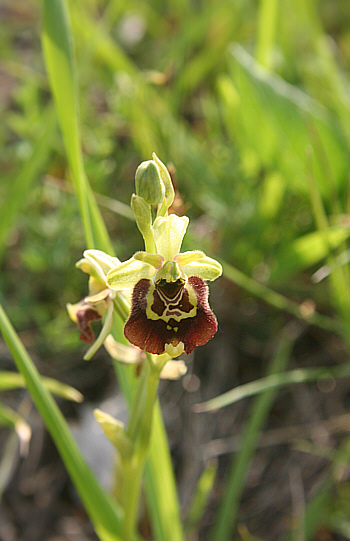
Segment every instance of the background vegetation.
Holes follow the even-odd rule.
[[[88,0],[68,3],[78,69],[81,133],[85,168],[119,259],[126,259],[143,246],[128,207],[136,166],[154,152],[168,164],[178,190],[175,211],[190,216],[191,224],[183,249],[200,248],[223,262],[225,277],[211,288],[211,298],[221,326],[217,337],[187,361],[191,370],[187,380],[160,388],[185,517],[206,458],[220,455],[218,474],[207,512],[191,532],[198,531],[201,540],[210,535],[219,540],[218,514],[238,538],[252,539],[248,531],[263,539],[280,538],[291,530],[296,539],[350,539],[350,524],[347,510],[349,445],[343,433],[348,430],[349,383],[322,378],[298,391],[283,391],[273,409],[274,395],[264,382],[255,403],[245,400],[215,414],[216,430],[205,432],[205,423],[213,423],[213,414],[193,413],[190,406],[265,375],[269,358],[275,358],[269,372],[291,368],[332,368],[333,376],[346,375],[350,342],[349,217],[350,94],[349,89],[350,43],[350,12],[346,0],[291,0],[149,1]],[[0,299],[24,343],[34,355],[41,372],[77,386],[88,399],[98,400],[111,393],[109,361],[102,351],[89,366],[82,360],[83,348],[65,310],[66,303],[78,301],[86,292],[86,280],[74,267],[86,245],[67,166],[67,161],[45,70],[40,38],[41,4],[32,0],[2,1],[0,31],[1,182],[0,187]],[[274,442],[267,452],[256,450],[260,428],[295,427],[303,427]],[[26,519],[8,514],[7,519],[20,532]],[[3,347],[0,362],[4,369],[12,368],[12,361]],[[12,405],[23,399],[22,393],[4,397]],[[49,539],[46,529],[32,539]],[[283,489],[277,484],[278,467],[282,473]],[[177,404],[175,419],[171,417],[171,404]],[[79,416],[79,409],[70,410],[66,414]],[[195,442],[206,447],[198,454]],[[239,432],[242,440],[231,440]],[[303,379],[311,372],[300,371]]]

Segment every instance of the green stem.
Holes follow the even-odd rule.
[[[123,541],[133,540],[135,533],[138,513],[142,479],[145,463],[148,454],[153,414],[159,379],[159,371],[149,362],[144,362],[142,377],[134,400],[127,432],[129,437],[133,444],[133,452],[131,456],[124,458],[122,462],[123,474],[123,505],[125,514],[123,530],[124,534]]]

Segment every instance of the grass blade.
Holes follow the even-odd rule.
[[[78,103],[75,62],[72,47],[70,30],[66,4],[64,0],[44,0],[43,4],[42,31],[42,42],[50,84],[55,101],[59,122],[63,137],[69,164],[81,214],[88,248],[93,248],[102,243],[110,249],[110,243],[95,201],[92,195],[91,188],[87,181],[84,169],[80,141]],[[92,215],[95,222],[95,228],[91,225]]]
[[[226,406],[268,390],[278,389],[287,386],[296,384],[316,381],[320,379],[332,378],[337,379],[350,377],[350,364],[345,364],[341,366],[333,368],[327,367],[313,368],[297,369],[279,374],[273,374],[237,387],[204,403],[198,404],[193,407],[194,411],[199,412],[204,412],[213,411]]]
[[[272,56],[275,39],[278,10],[278,0],[260,0],[257,43],[256,57],[259,63],[267,68],[271,67],[272,61]]]
[[[146,463],[145,474],[147,501],[150,509],[154,531],[154,538],[159,541],[167,539],[171,539],[171,541],[183,541],[184,537],[180,516],[180,508],[177,495],[177,489],[173,471],[169,447],[166,443],[167,439],[159,403],[156,403],[154,410],[152,431],[151,435],[149,455]]]
[[[323,240],[324,246],[326,250],[328,265],[331,270],[329,278],[333,293],[333,303],[343,321],[348,349],[350,348],[350,317],[349,313],[350,307],[350,290],[348,284],[348,270],[346,266],[342,267],[338,266],[336,262],[334,245],[333,247],[329,236],[330,228],[327,215],[323,204],[321,192],[312,172],[311,164],[309,164],[308,178],[310,190],[310,198],[313,211],[318,232]],[[346,247],[344,238],[344,249]]]
[[[7,317],[0,304],[0,329],[18,369],[24,377],[27,387],[37,408],[45,423],[59,451],[63,461],[75,485],[85,507],[93,523],[97,533],[102,541],[120,541],[120,530],[121,512],[115,503],[106,494],[84,459],[68,427],[64,418],[49,392],[43,384],[37,370]]]
[[[194,496],[186,518],[186,532],[188,537],[191,538],[198,529],[198,526],[203,515],[213,487],[218,467],[218,461],[214,459],[208,460],[208,462],[198,482]]]
[[[43,377],[42,381],[49,391],[56,395],[66,399],[71,400],[77,402],[82,402],[84,398],[82,394],[71,386],[62,383],[52,378],[47,378]],[[15,389],[19,387],[25,387],[26,383],[23,375],[15,372],[4,371],[0,371],[0,391],[5,390]]]
[[[237,456],[234,458],[228,480],[226,492],[219,511],[218,519],[213,530],[211,538],[214,541],[228,541],[231,537],[231,533],[236,523],[239,504],[248,468],[255,450],[260,431],[265,421],[273,403],[276,393],[275,389],[270,389],[263,392],[255,401],[253,405],[251,414],[244,433],[241,449]],[[271,375],[283,371],[288,362],[293,344],[295,340],[295,333],[285,329],[275,356],[272,361],[269,371]]]

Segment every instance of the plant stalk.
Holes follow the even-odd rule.
[[[129,423],[127,433],[132,443],[133,451],[131,455],[122,459],[123,490],[124,524],[123,530],[124,536],[124,541],[130,541],[134,539],[137,523],[142,480],[146,459],[148,454],[154,407],[158,387],[159,377],[159,370],[149,361],[144,363],[140,384],[134,399]]]

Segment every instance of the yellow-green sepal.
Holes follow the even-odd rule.
[[[169,261],[173,260],[180,250],[183,238],[185,234],[189,221],[188,217],[184,216],[180,217],[174,214],[164,217],[157,217],[153,225],[154,237],[157,249],[157,253],[162,255],[165,261]]]
[[[139,195],[133,194],[131,200],[131,208],[135,217],[136,223],[138,228],[142,235],[144,239],[146,250],[150,252],[155,252],[155,244],[153,236],[152,223],[152,216],[151,207],[149,203]]]
[[[174,259],[178,262],[181,269],[187,277],[196,276],[204,280],[212,281],[216,279],[222,275],[222,267],[220,263],[213,259],[207,256],[202,252],[194,252],[194,254],[198,253],[202,255],[196,259],[190,260],[190,252],[186,252],[188,253],[180,254]],[[184,265],[180,263],[187,260],[191,261]],[[183,259],[182,256],[186,256]]]
[[[88,274],[100,282],[105,283],[107,273],[111,269],[120,264],[120,260],[116,257],[112,257],[104,252],[99,250],[84,250],[84,257],[76,263],[76,267]]]
[[[111,289],[118,290],[132,289],[138,281],[145,278],[150,279],[155,275],[156,269],[149,264],[131,257],[130,259],[111,270],[109,272],[107,276],[107,284]]]

